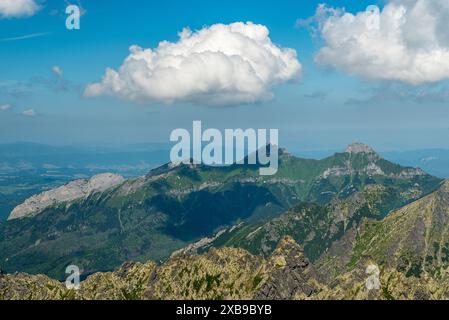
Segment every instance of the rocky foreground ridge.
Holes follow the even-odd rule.
[[[420,278],[408,277],[393,269],[380,269],[380,287],[369,290],[366,283],[368,276],[365,271],[369,261],[335,279],[332,283],[323,283],[319,273],[304,255],[302,248],[291,237],[285,237],[271,256],[265,259],[252,255],[243,249],[233,248],[213,249],[203,255],[179,255],[160,265],[150,261],[144,264],[127,262],[114,272],[98,273],[90,276],[80,284],[79,290],[67,289],[65,284],[42,275],[30,275],[22,273],[7,275],[0,275],[0,299],[27,300],[110,300],[205,299],[256,299],[260,300],[269,299],[281,300],[290,299],[438,299],[449,298],[448,279],[436,280],[426,274]]]
[[[0,299],[236,299],[269,298],[292,299],[297,295],[308,296],[312,295],[315,291],[312,281],[315,272],[313,268],[305,257],[301,248],[290,238],[285,238],[270,258],[266,260],[250,254],[243,249],[229,248],[213,249],[202,255],[178,255],[159,266],[151,261],[144,264],[127,262],[114,272],[102,273],[97,273],[88,277],[85,281],[81,282],[79,290],[68,290],[62,282],[56,281],[42,275],[30,275],[22,273],[0,276]]]

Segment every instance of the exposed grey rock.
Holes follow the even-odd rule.
[[[86,179],[76,180],[62,186],[39,194],[25,200],[25,202],[14,208],[9,217],[8,220],[10,220],[37,215],[50,206],[61,203],[68,202],[83,198],[95,192],[102,192],[121,183],[126,180],[122,176],[109,173],[95,175],[90,179]]]
[[[296,295],[310,297],[316,290],[309,281],[312,279],[317,279],[316,271],[304,254],[303,249],[290,237],[286,237],[281,241],[268,262],[269,278],[255,294],[253,299],[260,300],[289,300],[294,299]]]
[[[365,144],[356,142],[351,144],[346,148],[345,152],[348,153],[358,153],[375,154],[376,152],[369,146]]]
[[[212,237],[207,237],[203,238],[196,242],[191,244],[184,248],[177,250],[172,253],[171,258],[172,258],[179,255],[185,255],[192,254],[196,253],[198,249],[207,247],[208,246],[225,233],[227,232],[227,228],[219,231]]]

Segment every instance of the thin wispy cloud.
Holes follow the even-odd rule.
[[[51,34],[47,32],[43,32],[41,33],[34,33],[21,36],[6,38],[0,39],[0,41],[16,41],[29,39],[39,37],[45,36]]]
[[[63,70],[60,66],[54,65],[56,66],[53,66],[51,70],[54,75],[55,75],[59,78],[63,78]]]
[[[28,109],[24,111],[21,114],[24,116],[28,117],[32,117],[36,116],[36,111],[35,113],[34,109]]]
[[[9,104],[2,104],[4,105],[0,105],[0,111],[6,111],[10,109],[11,109],[11,105]]]
[[[82,5],[80,0],[79,0],[75,3],[71,3],[73,2],[71,1],[66,0],[65,2],[66,6],[73,5],[77,5],[79,7],[80,11],[80,15],[83,16],[87,13],[87,11]]]

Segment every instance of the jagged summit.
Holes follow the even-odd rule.
[[[365,144],[357,142],[354,142],[347,147],[345,151],[347,153],[354,153],[356,154],[360,153],[371,154],[376,154],[375,150],[369,146]]]

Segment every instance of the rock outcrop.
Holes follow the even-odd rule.
[[[8,220],[10,220],[37,215],[50,206],[61,203],[68,202],[83,198],[95,192],[102,192],[121,183],[125,180],[122,176],[109,173],[95,175],[89,179],[76,180],[60,187],[56,188],[28,198],[25,202],[14,208],[9,217]]]
[[[376,154],[375,150],[373,149],[369,146],[365,144],[356,142],[357,143],[353,143],[348,146],[345,151],[347,153],[357,153]]]
[[[293,299],[297,296],[302,296],[309,297],[316,292],[316,288],[314,288],[313,281],[317,276],[314,268],[305,256],[302,248],[290,237],[286,237],[279,243],[278,248],[274,251],[267,264],[267,268],[268,274],[267,279],[262,285],[260,289],[255,293],[254,298],[258,300],[289,300]]]

